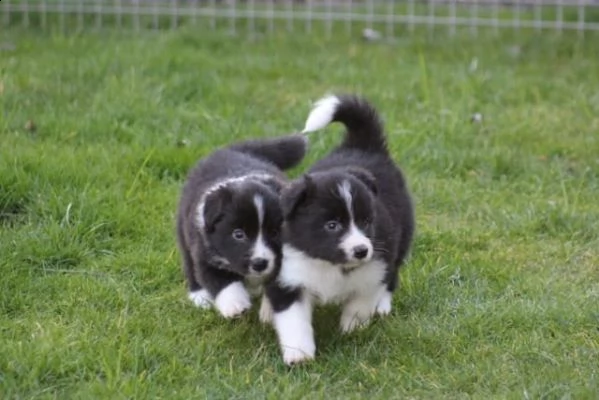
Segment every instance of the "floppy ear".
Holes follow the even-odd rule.
[[[205,201],[203,213],[204,213],[205,228],[206,232],[211,233],[215,230],[215,226],[223,216],[223,209],[232,201],[232,192],[228,188],[224,187],[207,196]]]
[[[312,191],[314,187],[314,184],[310,175],[306,173],[303,178],[295,181],[283,190],[281,194],[281,202],[284,218],[292,216],[299,206],[306,201],[309,195]]]
[[[378,187],[376,179],[373,174],[366,170],[366,169],[354,167],[350,167],[345,171],[356,178],[366,185],[367,188],[371,190],[372,193],[376,196],[378,193]]]

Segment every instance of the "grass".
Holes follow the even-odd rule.
[[[281,34],[253,39],[234,38],[196,28],[161,33],[56,35],[7,30],[1,39],[14,45],[0,53],[0,398],[168,398],[256,398],[279,399],[320,398],[434,398],[595,399],[599,391],[599,114],[597,36],[506,34],[498,38],[460,33],[455,37],[400,36],[393,44],[372,44],[342,35],[326,41],[319,36]],[[283,365],[272,329],[258,324],[256,307],[247,317],[232,322],[193,308],[187,300],[174,239],[174,213],[183,178],[195,161],[217,147],[244,138],[278,135],[300,129],[312,101],[332,89],[365,94],[378,106],[386,122],[393,154],[407,174],[417,207],[418,231],[411,258],[402,273],[392,316],[345,338],[337,332],[338,309],[319,309],[315,316],[318,354],[314,363],[289,370]],[[318,136],[303,166],[291,172],[293,176],[330,149],[339,138],[340,127],[332,127]],[[471,123],[473,113],[482,113],[483,123]]]

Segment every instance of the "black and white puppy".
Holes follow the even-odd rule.
[[[281,231],[283,216],[280,201],[280,191],[287,180],[282,171],[293,167],[301,161],[306,153],[307,141],[305,136],[296,134],[273,139],[253,140],[232,145],[218,150],[202,160],[190,171],[180,197],[177,219],[177,240],[188,285],[190,299],[197,307],[208,308],[213,304],[225,318],[236,317],[251,307],[250,291],[259,292],[263,285],[276,276],[280,269],[282,244]]]
[[[292,182],[281,194],[285,221],[283,227],[284,239],[282,267],[277,279],[266,288],[268,302],[263,302],[260,316],[263,322],[273,321],[285,362],[291,364],[314,358],[315,344],[311,320],[313,305],[320,303],[337,303],[342,305],[340,328],[345,333],[367,324],[375,314],[386,315],[391,311],[393,293],[397,286],[399,268],[410,250],[414,229],[414,220],[412,200],[402,173],[388,152],[383,125],[374,107],[365,100],[354,96],[328,96],[318,101],[309,115],[304,132],[319,130],[334,121],[343,123],[347,130],[344,141],[328,155],[314,164],[304,176]]]

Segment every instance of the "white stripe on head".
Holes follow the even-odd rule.
[[[253,201],[257,211],[259,226],[262,227],[264,219],[264,202],[263,197],[257,194],[253,197]]]
[[[275,259],[275,255],[265,242],[263,234],[264,214],[265,213],[264,206],[264,198],[258,194],[256,194],[253,199],[254,204],[257,212],[258,220],[258,232],[250,260],[250,262],[253,260],[262,259],[267,261],[267,267],[262,271],[256,271],[260,275],[265,275],[270,273],[274,267]]]
[[[338,187],[339,193],[345,203],[349,216],[349,228],[347,232],[342,238],[339,247],[343,250],[349,262],[366,262],[371,260],[373,253],[373,246],[371,241],[355,224],[352,205],[353,199],[351,192],[351,186],[349,180],[343,180]],[[360,257],[356,257],[356,250],[361,249],[367,252],[365,256]]]
[[[353,223],[353,214],[352,201],[351,186],[348,180],[343,180],[341,184],[338,187],[339,193],[342,198],[344,201],[348,212]]]
[[[339,104],[341,103],[339,98],[333,94],[322,98],[315,103],[305,123],[305,126],[302,133],[307,133],[322,129],[331,123],[337,110]]]
[[[196,211],[196,223],[201,232],[202,231],[203,231],[205,227],[205,218],[204,213],[205,205],[205,201],[201,201],[198,205]]]
[[[216,182],[205,191],[201,197],[196,208],[196,223],[201,232],[205,227],[205,219],[204,212],[206,199],[211,194],[225,187],[247,181],[266,181],[272,179],[274,176],[267,174],[247,174],[249,175],[238,176],[229,178]]]

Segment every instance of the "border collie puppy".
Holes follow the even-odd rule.
[[[251,307],[250,292],[259,293],[263,285],[278,274],[282,255],[281,226],[283,219],[279,193],[287,181],[282,171],[293,167],[303,160],[307,146],[306,136],[297,134],[273,139],[255,140],[238,143],[218,150],[202,160],[190,171],[180,197],[177,219],[177,240],[188,285],[189,298],[197,307],[208,308],[212,305],[226,318],[236,317]]]
[[[366,100],[353,96],[329,96],[317,101],[307,120],[304,133],[320,129],[334,121],[343,123],[347,130],[344,141],[328,155],[314,164],[304,176],[291,182],[281,193],[285,221],[283,227],[283,263],[276,281],[266,287],[267,301],[263,302],[260,317],[263,322],[273,322],[286,364],[291,364],[314,358],[315,344],[311,320],[313,305],[320,303],[336,303],[342,306],[340,329],[344,334],[367,324],[375,314],[388,315],[392,306],[392,294],[398,285],[398,270],[410,250],[414,229],[414,217],[411,197],[402,173],[391,158],[387,148],[383,125],[374,108]]]

